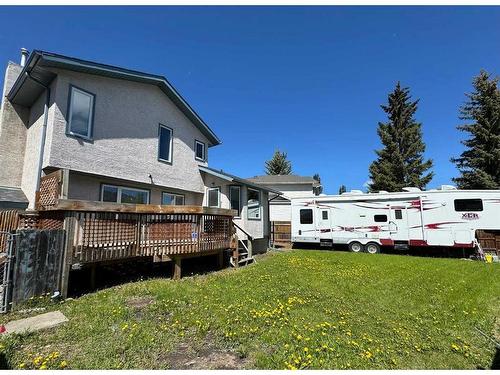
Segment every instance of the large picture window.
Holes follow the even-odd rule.
[[[240,216],[241,212],[241,190],[240,186],[230,186],[229,189],[229,196],[231,209],[235,210],[238,212],[237,216]]]
[[[185,204],[185,200],[184,195],[171,193],[163,192],[162,195],[162,205],[183,205]]]
[[[141,204],[149,204],[149,191],[140,189],[111,185],[103,184],[101,188],[101,201],[106,202],[122,203]]]
[[[219,207],[220,205],[220,189],[218,188],[211,188],[209,189],[208,190],[208,196],[207,198],[209,207]]]
[[[159,160],[172,163],[172,142],[173,138],[172,133],[172,129],[164,125],[160,124],[159,127],[159,135],[158,156]]]
[[[68,117],[68,128],[67,130],[69,134],[89,139],[92,137],[93,120],[95,95],[72,86],[70,88]]]
[[[247,205],[247,215],[248,219],[261,219],[261,214],[260,195],[260,191],[254,189],[248,188]]]

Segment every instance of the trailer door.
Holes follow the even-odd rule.
[[[319,235],[320,239],[325,239],[332,240],[332,210],[329,208],[322,207],[316,211],[318,216],[317,219],[317,227],[319,231]]]
[[[409,234],[408,215],[406,207],[398,206],[390,206],[390,220],[389,225],[391,237],[395,241],[409,241]]]

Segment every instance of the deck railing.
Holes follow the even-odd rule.
[[[232,210],[194,206],[174,206],[121,204],[58,199],[55,204],[39,212],[39,221],[53,227],[65,228],[67,232],[67,246],[71,254],[71,263],[86,263],[142,256],[152,257],[156,260],[167,260],[172,256],[204,254],[234,247],[233,242],[234,229],[232,220],[236,212]],[[44,225],[37,225],[42,229]]]

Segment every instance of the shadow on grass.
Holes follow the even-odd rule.
[[[500,349],[498,348],[497,347],[495,354],[492,361],[491,368],[493,370],[500,370]]]
[[[91,284],[91,267],[85,267],[79,270],[72,270],[70,273],[68,293],[70,297],[76,297],[102,289],[126,283],[155,278],[172,278],[173,266],[171,262],[153,262],[151,258],[140,257],[113,263],[103,264],[97,264],[95,271],[95,282],[93,288]],[[182,277],[210,273],[218,270],[218,260],[217,256],[205,256],[201,257],[184,259],[182,262]],[[225,265],[228,265],[230,259],[227,257]]]

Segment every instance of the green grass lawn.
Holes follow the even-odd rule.
[[[253,265],[175,281],[156,279],[122,285],[49,307],[62,310],[70,321],[56,329],[2,340],[2,348],[8,365],[14,368],[196,368],[219,367],[277,369],[308,368],[315,369],[446,368],[461,369],[490,368],[495,354],[494,345],[476,331],[475,327],[500,341],[500,265],[452,259],[421,258],[408,256],[355,254],[343,252],[296,250],[265,255]]]

